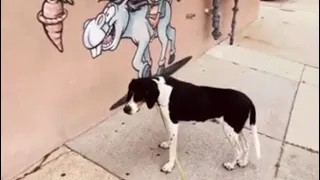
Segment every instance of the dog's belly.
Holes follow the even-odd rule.
[[[185,108],[179,107],[175,107],[177,108],[171,108],[170,111],[170,118],[174,121],[198,121],[202,122],[207,120],[221,117],[224,114],[218,109],[211,109],[200,107],[194,108],[196,107],[191,108],[183,107]]]

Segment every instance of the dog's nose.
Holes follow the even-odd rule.
[[[130,114],[131,110],[131,107],[127,105],[126,105],[123,110],[125,110],[123,111],[127,114]]]

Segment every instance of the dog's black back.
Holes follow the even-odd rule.
[[[169,107],[170,115],[171,120],[175,123],[178,123],[178,121],[191,121],[193,120],[202,122],[209,119],[218,118],[223,116],[225,121],[232,127],[233,127],[236,132],[240,132],[243,128],[247,119],[251,114],[250,125],[255,124],[255,109],[253,104],[251,100],[243,93],[239,91],[231,89],[226,89],[203,86],[197,86],[190,83],[184,82],[171,77],[165,77],[166,84],[173,87],[170,97]]]

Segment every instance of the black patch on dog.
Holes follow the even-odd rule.
[[[181,81],[172,77],[165,77],[166,84],[173,87],[170,97],[169,106],[170,117],[173,123],[177,123],[180,121],[192,121],[203,122],[209,119],[224,117],[224,121],[234,128],[235,132],[238,133],[243,129],[244,125],[250,114],[250,125],[254,125],[256,122],[255,115],[255,108],[253,103],[248,96],[241,92],[236,90],[230,89],[226,89],[203,86],[199,86],[186,82]]]
[[[126,102],[127,100],[127,102],[133,97],[133,102],[146,102],[147,106],[149,109],[153,108],[153,107],[157,101],[159,94],[157,83],[155,82],[150,78],[141,78],[139,79],[132,79],[132,80],[129,85]]]

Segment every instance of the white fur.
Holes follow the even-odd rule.
[[[222,123],[222,124],[225,135],[227,139],[228,139],[232,146],[234,150],[234,155],[233,159],[229,162],[227,162],[223,164],[226,169],[228,170],[232,170],[238,162],[242,156],[242,152],[243,152],[239,139],[239,134],[237,134],[231,126],[230,126],[225,122]]]
[[[162,171],[165,172],[171,172],[174,166],[176,158],[177,158],[177,147],[178,129],[178,124],[175,124],[171,121],[168,108],[167,106],[160,106],[160,109],[163,116],[163,120],[166,128],[167,130],[168,140],[161,143],[160,146],[164,148],[169,147],[169,161],[162,167]]]
[[[224,132],[226,137],[234,148],[234,156],[232,160],[223,164],[226,169],[231,170],[238,164],[240,167],[244,167],[248,165],[249,161],[249,145],[242,131],[238,135],[234,130],[234,129],[225,122],[224,123],[223,118],[217,118],[219,119],[215,119],[221,124],[222,124]],[[260,154],[260,144],[258,136],[257,127],[256,125],[251,125],[252,134],[253,136],[253,140],[256,152],[257,159],[260,159],[261,155]]]
[[[153,79],[157,84],[159,92],[158,103],[161,106],[169,108],[168,107],[170,99],[170,96],[172,91],[172,87],[166,84],[165,83],[165,79],[163,77],[159,77],[159,80],[155,79]]]
[[[159,146],[164,149],[168,149],[170,147],[171,141],[164,141],[162,142],[161,142]]]
[[[170,95],[172,91],[172,87],[165,84],[165,80],[163,77],[159,77],[159,80],[155,79],[153,79],[157,84],[158,85],[159,93],[158,102],[164,124],[168,134],[168,140],[162,142],[159,146],[163,148],[169,148],[169,161],[165,164],[163,166],[161,170],[168,173],[171,172],[174,166],[176,158],[177,158],[177,150],[178,130],[178,124],[174,124],[170,118],[169,109],[169,107]]]
[[[253,137],[253,140],[256,152],[257,159],[260,159],[261,155],[260,150],[260,144],[258,136],[257,126],[255,125],[251,125],[251,129]]]
[[[241,159],[238,160],[238,164],[240,167],[244,167],[248,165],[249,161],[249,145],[242,131],[239,135],[239,138],[242,149],[242,155]]]

